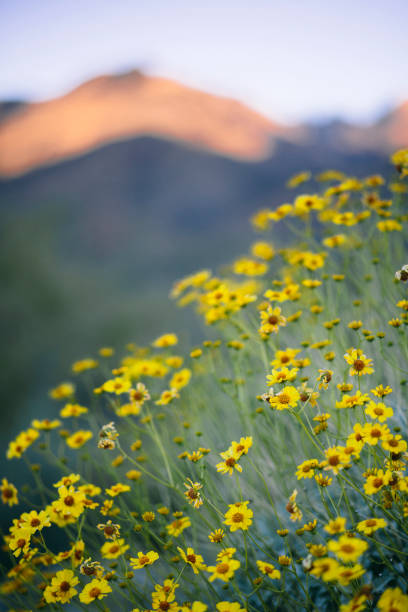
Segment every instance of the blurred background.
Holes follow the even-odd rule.
[[[333,167],[360,175],[389,171],[388,156],[394,149],[408,145],[408,40],[406,33],[408,6],[406,0],[329,3],[322,0],[273,0],[189,2],[185,0],[166,1],[53,0],[0,2],[0,283],[0,386],[2,447],[35,417],[54,416],[47,389],[68,378],[73,360],[95,355],[101,346],[121,347],[129,340],[141,344],[169,331],[177,331],[186,343],[202,337],[193,313],[178,310],[167,298],[173,280],[202,267],[215,268],[244,253],[253,239],[247,218],[260,207],[279,205],[291,197],[284,187],[289,176],[304,169],[321,170]]]

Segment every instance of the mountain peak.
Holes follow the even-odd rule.
[[[209,150],[219,154],[251,161],[267,157],[271,150],[275,138],[286,133],[286,128],[275,123],[237,101],[205,93],[168,79],[147,76],[137,69],[120,74],[99,76],[84,83],[67,94],[52,100],[26,105],[21,111],[6,118],[0,125],[0,176],[15,176],[40,166],[52,164],[81,154],[108,143],[145,135],[151,135],[182,142],[190,146]]]

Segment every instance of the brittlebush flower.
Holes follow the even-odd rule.
[[[344,358],[348,364],[352,366],[349,372],[351,376],[355,375],[360,376],[368,374],[372,374],[374,370],[372,366],[372,359],[367,358],[361,349],[351,349],[345,353]]]
[[[58,572],[51,580],[51,584],[46,587],[44,591],[44,598],[47,603],[55,603],[59,602],[64,604],[69,602],[73,596],[77,594],[77,591],[74,587],[79,583],[79,579],[74,574],[73,570],[63,570]]]
[[[244,501],[229,505],[229,510],[225,514],[225,519],[224,524],[230,527],[231,533],[240,529],[246,531],[252,523],[253,511],[247,507],[250,501]]]
[[[219,563],[215,566],[208,566],[207,571],[212,574],[209,578],[210,583],[216,579],[219,579],[225,582],[227,582],[233,577],[235,572],[240,566],[240,561],[233,559],[229,559],[225,558]]]
[[[386,589],[382,595],[377,603],[377,606],[380,612],[406,612],[408,609],[408,595],[403,594],[403,593],[399,587],[394,588],[390,588]]]
[[[182,517],[180,518],[176,518],[173,522],[166,526],[167,531],[170,536],[178,537],[186,528],[191,526],[191,520],[187,517]]]
[[[384,528],[388,525],[385,519],[379,518],[370,518],[359,522],[356,527],[358,531],[362,532],[364,534],[369,536],[380,528]]]
[[[3,478],[0,488],[1,495],[3,504],[8,504],[10,507],[14,505],[18,504],[18,492],[16,487],[5,478]]]
[[[346,534],[340,537],[339,540],[330,540],[328,543],[328,549],[336,555],[342,562],[356,562],[362,554],[367,550],[368,546],[367,542],[356,537],[351,537]]]
[[[190,547],[187,548],[186,552],[181,548],[177,546],[177,549],[184,562],[191,566],[195,574],[198,574],[200,570],[205,570],[206,566],[202,556],[195,553],[194,549]]]
[[[262,573],[267,575],[269,578],[274,579],[280,579],[281,575],[281,572],[275,568],[272,564],[257,560],[256,563],[258,567],[258,568]]]
[[[131,557],[129,561],[132,568],[135,569],[141,569],[149,565],[152,565],[155,561],[159,559],[159,554],[154,551],[150,551],[146,553],[140,552],[137,553],[137,558]]]
[[[278,410],[284,410],[290,408],[295,408],[300,400],[300,395],[296,388],[292,386],[285,386],[280,392],[270,398],[269,402],[272,407]]]
[[[103,558],[110,559],[115,559],[120,556],[129,549],[129,545],[125,544],[125,541],[122,537],[121,539],[117,539],[112,542],[106,542],[101,548],[101,554]]]
[[[113,591],[106,579],[93,579],[90,583],[86,585],[82,591],[79,596],[80,601],[85,604],[89,604],[96,600],[100,600],[107,596],[107,595]]]

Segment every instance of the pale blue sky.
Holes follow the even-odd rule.
[[[340,115],[352,119],[371,119],[388,107],[408,98],[408,0],[207,0],[200,2],[187,0],[0,0],[0,99],[20,97],[38,100],[60,95],[88,78],[104,73],[139,67],[151,73],[170,77],[204,90],[238,98],[272,118],[285,121]]]

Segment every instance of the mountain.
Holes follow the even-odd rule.
[[[37,167],[59,162],[64,159],[76,156],[110,142],[146,135],[151,135],[183,142],[191,146],[234,157],[251,160],[267,157],[272,150],[276,136],[290,135],[294,130],[275,123],[237,101],[208,94],[167,79],[146,76],[137,70],[120,75],[99,77],[85,83],[64,96],[48,101],[23,105],[0,122],[0,176],[15,176]]]

